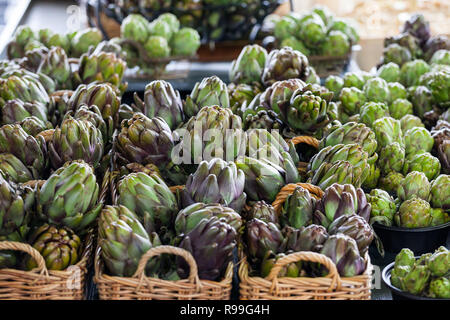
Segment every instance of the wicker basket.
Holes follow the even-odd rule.
[[[26,271],[14,269],[0,269],[0,299],[17,300],[80,300],[85,298],[85,293],[87,272],[90,265],[93,251],[94,237],[94,232],[90,231],[86,237],[84,250],[80,261],[75,265],[70,267],[63,271],[49,270],[46,267],[45,261],[41,254],[29,244],[17,242],[5,241],[0,242],[0,250],[6,250],[21,251],[26,253],[33,257],[38,264],[37,268],[31,271]]]
[[[368,253],[365,257],[367,267],[363,274],[353,277],[340,277],[340,276],[333,261],[324,255],[313,252],[297,252],[288,255],[277,261],[270,273],[266,278],[249,276],[249,265],[245,257],[242,260],[239,268],[240,288],[240,298],[243,300],[369,300],[371,296],[371,277],[373,268]],[[279,278],[278,273],[284,265],[298,261],[304,261],[317,262],[323,264],[329,271],[328,276],[315,278],[305,277],[300,277],[296,278],[286,277]],[[281,189],[276,199],[272,204],[278,214],[279,213],[283,203],[289,195],[294,191],[297,186],[301,186],[310,191],[311,195],[317,199],[323,197],[323,191],[316,186],[304,183],[298,183],[296,184],[289,184]]]
[[[149,250],[147,253],[142,256],[135,274],[131,277],[124,277],[110,276],[103,273],[104,268],[101,256],[101,248],[98,246],[95,258],[95,276],[94,280],[97,285],[100,299],[105,300],[229,300],[232,286],[233,268],[232,262],[228,266],[223,280],[219,282],[198,279],[197,265],[194,259],[190,253],[184,249],[170,246],[159,246]],[[177,255],[183,257],[190,267],[190,273],[187,279],[172,281],[148,277],[145,274],[145,267],[149,259],[164,253]]]
[[[295,145],[303,143],[311,146],[316,149],[320,148],[319,147],[319,140],[313,137],[309,136],[296,136],[289,140],[289,142],[291,142]],[[307,170],[308,162],[299,162],[297,165],[299,173],[302,175],[306,174]]]

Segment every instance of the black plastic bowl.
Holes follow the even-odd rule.
[[[446,244],[450,228],[450,222],[438,226],[419,228],[406,228],[391,226],[387,226],[376,223],[373,224],[373,228],[383,244],[384,251],[396,254],[404,248],[410,248],[416,255],[420,255],[424,253],[432,252],[440,246],[445,246]]]
[[[383,269],[382,276],[383,281],[388,288],[390,289],[392,296],[393,300],[442,300],[449,301],[450,299],[446,299],[432,298],[414,295],[410,293],[406,292],[403,291],[392,285],[390,280],[391,278],[391,272],[394,267],[395,262],[392,262],[392,263],[388,265]]]

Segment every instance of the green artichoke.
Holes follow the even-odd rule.
[[[135,104],[132,106],[134,111],[140,112],[151,119],[155,117],[162,117],[173,131],[177,126],[182,123],[184,119],[183,106],[178,90],[174,90],[171,84],[163,80],[156,80],[146,85],[144,95],[144,100],[143,102],[135,92],[134,98]]]
[[[320,253],[328,257],[336,264],[339,274],[344,277],[352,277],[360,274],[364,272],[366,268],[366,263],[359,253],[356,241],[352,238],[343,234],[335,234],[337,235],[332,235],[326,240]]]
[[[367,177],[370,172],[369,171],[370,166],[364,169],[362,168],[353,166],[350,162],[346,161],[340,160],[333,163],[322,163],[319,168],[315,172],[313,176],[308,180],[308,182],[318,186],[323,190],[330,186],[334,183],[347,184],[351,184],[357,187],[361,186]]]
[[[249,221],[255,218],[262,220],[268,223],[271,222],[277,224],[278,224],[278,216],[275,211],[275,210],[272,205],[266,203],[266,202],[262,200],[260,201],[256,201],[251,207],[246,216],[246,220]]]
[[[366,82],[364,85],[363,89],[364,93],[365,94],[368,101],[381,102],[386,102],[390,101],[390,93],[389,88],[387,83],[384,79],[376,77],[374,77]]]
[[[320,225],[312,224],[308,226],[300,229],[286,227],[281,231],[283,231],[286,239],[286,250],[293,250],[294,252],[305,251],[309,251],[320,252],[323,247],[324,242],[328,239],[328,234],[326,228]]]
[[[213,76],[208,78],[204,78],[201,82],[197,82],[194,87],[190,95],[186,97],[186,101],[184,107],[184,112],[186,117],[190,118],[197,115],[197,114],[203,107],[216,105],[223,108],[230,108],[230,103],[227,88],[225,83],[216,76]]]
[[[73,231],[65,227],[60,228],[46,224],[44,224],[37,229],[30,237],[29,241],[36,250],[41,253],[45,261],[47,269],[52,270],[63,270],[71,265],[75,265],[80,260],[82,247],[81,240]],[[31,270],[37,267],[36,261],[32,258],[28,256],[25,262],[26,269]]]
[[[296,36],[298,31],[298,26],[296,22],[289,16],[287,16],[280,19],[280,20],[275,23],[274,30],[273,30],[275,37],[281,41],[293,36]]]
[[[360,116],[360,121],[366,125],[367,126],[371,128],[376,120],[385,117],[389,116],[389,111],[388,107],[385,103],[367,102],[362,105],[360,111],[359,110]]]
[[[170,158],[171,152],[174,146],[174,140],[170,128],[162,118],[158,117],[150,119],[141,113],[135,113],[131,119],[125,120],[121,123],[122,128],[115,138],[114,143],[115,155],[122,166],[134,162],[146,165],[150,163],[164,166],[170,162]]]
[[[28,117],[17,123],[19,123],[26,133],[32,136],[36,136],[41,132],[48,129],[52,129],[53,128],[50,122],[45,122],[34,116],[30,116],[32,117]]]
[[[400,123],[400,121],[395,119],[391,117],[382,117],[382,118],[375,120],[372,126],[372,130],[373,130],[377,139],[378,145],[378,149],[379,151],[385,147],[395,142],[399,143],[400,146],[404,147],[404,143]]]
[[[405,291],[415,295],[420,295],[425,289],[428,283],[430,276],[430,272],[426,266],[420,265],[414,265],[411,269],[409,273],[404,277],[403,282]]]
[[[440,103],[444,104],[450,100],[450,70],[443,70],[439,71],[427,73],[421,76],[420,80],[420,84],[427,86],[430,90],[433,98],[436,103],[440,104]]]
[[[322,42],[327,40],[331,36],[330,33],[327,37],[327,30],[322,20],[319,16],[315,15],[313,19],[309,19],[303,22],[300,26],[300,31],[299,35],[300,35],[302,41],[309,47],[313,47],[318,45]]]
[[[287,197],[283,205],[280,217],[280,221],[282,225],[288,225],[298,229],[309,225],[312,223],[313,213],[315,205],[315,199],[311,197],[310,192],[302,187],[298,186],[294,191],[294,192]]]
[[[382,61],[384,65],[390,62],[396,63],[397,65],[401,66],[406,62],[412,60],[412,57],[411,53],[408,49],[408,48],[403,47],[396,43],[393,43],[383,48],[383,57]]]
[[[87,52],[91,45],[94,49],[103,39],[103,36],[100,30],[96,28],[87,28],[76,32],[75,36],[71,40],[71,56],[78,57]]]
[[[444,247],[442,246],[439,248],[433,253],[428,262],[428,267],[431,272],[433,276],[440,277],[442,277],[446,275],[450,270],[450,251]]]
[[[347,35],[340,31],[336,30],[328,31],[328,34],[325,39],[324,39],[320,49],[323,53],[326,56],[341,57],[347,55],[351,49],[350,46],[350,41]]]
[[[344,83],[344,87],[349,87],[347,88],[353,87],[361,90],[363,87],[365,82],[361,74],[356,72],[346,72],[343,79]]]
[[[173,56],[194,56],[201,44],[200,39],[200,34],[194,29],[185,27],[174,33],[170,42],[170,46],[172,50]]]
[[[175,230],[177,234],[187,234],[193,230],[204,219],[208,220],[212,217],[216,217],[221,221],[226,223],[235,229],[239,234],[243,223],[241,216],[232,209],[218,204],[213,204],[195,203],[186,207],[177,214],[175,221]]]
[[[150,22],[148,26],[149,30],[149,35],[152,36],[157,36],[162,37],[168,41],[171,39],[173,33],[172,29],[166,21],[160,19],[156,19],[151,22]]]
[[[406,114],[408,115],[403,116],[400,120],[402,132],[406,132],[405,133],[410,129],[417,127],[424,127],[424,125],[419,117],[415,116],[411,114]]]
[[[422,127],[414,127],[405,132],[404,137],[405,145],[405,149],[407,154],[415,154],[423,152],[430,152],[433,147],[434,141],[433,137],[432,137],[430,132],[426,129]]]
[[[147,40],[149,33],[149,23],[147,19],[141,15],[137,14],[130,14],[122,21],[120,29],[121,37],[139,42],[143,44]]]
[[[359,36],[352,20],[342,19],[344,18],[333,17],[331,17],[327,19],[328,23],[326,24],[329,26],[329,30],[337,30],[341,31],[346,34],[349,38],[352,44],[356,44],[359,40]]]
[[[94,172],[91,166],[81,160],[77,160],[66,164],[54,172],[37,192],[37,212],[42,218],[47,220],[49,223],[70,228],[76,232],[84,232],[95,220],[103,205],[102,201],[99,201],[99,189]]]
[[[396,205],[393,198],[385,191],[380,189],[371,189],[370,194],[366,194],[367,201],[371,206],[371,216],[370,223],[377,222],[389,226],[391,226],[393,222],[394,216],[397,210]]]
[[[380,168],[376,165],[376,159],[375,162],[370,164],[369,173],[367,177],[362,184],[363,189],[373,189],[377,187],[378,186],[378,182],[381,174]]]
[[[394,219],[397,225],[397,226],[407,228],[415,228],[426,227],[430,225],[432,218],[431,213],[431,209],[430,204],[426,201],[419,198],[414,197],[410,199],[403,202],[400,206],[399,211],[395,215]]]
[[[404,248],[396,255],[395,260],[395,267],[402,266],[413,267],[414,265],[416,260],[413,251],[407,248]]]
[[[258,45],[246,45],[241,51],[237,59],[233,61],[231,67],[229,77],[231,82],[238,83],[251,84],[260,82],[261,78],[264,68],[267,56],[267,52],[266,49]]]
[[[412,87],[408,89],[409,93],[408,99],[412,102],[414,109],[414,113],[418,116],[422,118],[426,112],[433,110],[434,100],[431,91],[425,86],[418,86]]]
[[[161,59],[166,58],[170,56],[170,49],[168,41],[164,37],[160,36],[150,36],[147,40],[144,45],[144,48],[149,58],[154,59]]]
[[[329,75],[325,80],[324,86],[330,91],[333,92],[333,100],[337,100],[339,98],[341,90],[343,89],[344,85],[343,77],[342,79],[341,77],[334,75]]]
[[[430,197],[430,202],[433,208],[441,208],[445,210],[450,210],[450,176],[442,174],[435,179],[431,182]]]
[[[431,211],[432,220],[430,225],[432,226],[436,226],[448,223],[449,221],[450,223],[450,217],[448,213],[443,210],[445,209],[439,208],[432,208]]]
[[[428,201],[430,193],[431,186],[427,178],[424,173],[416,171],[412,171],[406,175],[405,179],[401,182],[397,191],[398,198],[403,201],[411,199],[415,197]]]
[[[280,114],[280,109],[286,109],[290,105],[290,101],[294,93],[295,92],[305,87],[306,83],[299,79],[289,79],[275,82],[264,91],[259,97],[259,103],[264,109],[268,110],[272,110],[278,114]]]
[[[393,62],[389,62],[389,63],[382,65],[377,71],[377,76],[383,79],[388,82],[399,82],[400,80],[400,68],[397,64]]]
[[[13,155],[9,153],[0,153],[0,171],[8,181],[11,181],[15,183],[21,183],[33,180],[33,175],[23,163],[17,158]]]
[[[263,259],[261,265],[261,277],[267,277],[270,273],[273,267],[278,260],[286,256],[287,255],[283,253],[275,254],[270,251],[268,251],[266,255]],[[302,263],[301,261],[290,263],[282,267],[278,273],[278,277],[292,277],[294,278],[299,277],[301,271]]]
[[[1,108],[1,124],[12,124],[16,122],[19,122],[29,117],[35,117],[42,121],[47,122],[48,111],[45,105],[40,103],[36,103],[24,102],[18,99],[14,99],[6,102]]]
[[[403,180],[404,178],[403,174],[398,172],[392,171],[385,176],[381,177],[380,176],[378,187],[390,193],[395,194],[397,191],[399,186]]]
[[[43,175],[47,164],[41,146],[40,142],[30,135],[25,132],[18,123],[10,125],[5,125],[0,128],[0,153],[9,153],[13,155],[25,165],[31,173],[36,180]]]
[[[389,105],[389,114],[394,118],[399,120],[404,116],[408,114],[413,114],[413,107],[412,103],[405,99],[400,98],[395,100]]]
[[[48,153],[52,167],[55,169],[59,168],[68,161],[77,160],[82,160],[96,168],[98,165],[103,155],[104,145],[101,131],[90,122],[85,120],[78,120],[68,116],[62,123],[60,128],[58,127],[55,129],[52,137],[48,144]]]
[[[180,27],[180,23],[176,16],[174,14],[170,13],[164,13],[160,15],[159,15],[157,19],[158,20],[166,22],[169,26],[172,32],[176,32],[178,31]]]
[[[381,149],[379,158],[377,163],[383,175],[386,175],[392,171],[396,172],[400,172],[402,171],[405,159],[405,148],[401,146],[398,142],[394,142]]]
[[[356,188],[352,185],[348,184],[341,184],[335,183],[324,190],[324,194],[321,199],[317,202],[314,215],[314,223],[322,225],[328,228],[332,222],[342,216],[355,214],[361,216],[365,221],[369,221],[371,209],[371,205],[367,201],[366,196],[361,188]]]
[[[178,210],[178,205],[174,195],[162,179],[156,174],[152,174],[148,175],[142,172],[132,173],[122,178],[117,185],[117,204],[122,205],[134,212],[149,234],[155,232],[160,235],[168,230],[172,225],[175,215]]]
[[[282,40],[280,44],[280,47],[288,47],[292,48],[292,49],[300,52],[307,56],[310,55],[310,51],[305,45],[302,41],[293,36],[291,36],[287,38]]]
[[[219,203],[224,206],[232,208],[239,213],[245,204],[246,196],[244,192],[245,175],[242,170],[238,170],[234,162],[227,162],[219,158],[215,158],[209,161],[202,161],[195,172],[189,176],[184,189],[181,194],[183,207],[190,205],[197,202],[202,202],[207,204],[212,203]]]
[[[403,167],[403,173],[406,174],[413,171],[419,171],[424,173],[429,180],[433,180],[435,178],[439,175],[441,169],[441,165],[438,159],[430,154],[429,152],[421,152],[423,153],[414,154],[409,158],[407,158]]]
[[[404,63],[401,68],[400,75],[400,81],[405,87],[409,87],[419,85],[419,80],[421,76],[429,71],[430,67],[425,61],[421,59],[417,59]]]
[[[267,87],[271,85],[276,81],[287,80],[296,78],[305,81],[309,74],[309,68],[308,70],[309,63],[307,57],[299,51],[296,51],[289,47],[285,47],[278,50],[278,49],[271,51],[267,57],[264,69],[261,78],[262,83]]]
[[[408,94],[406,89],[403,85],[398,82],[389,82],[388,84],[390,95],[390,101],[394,101],[398,99],[406,99]]]
[[[439,50],[438,50],[434,53],[429,62],[431,63],[429,64],[435,64],[450,65],[450,52],[449,50],[441,49]]]
[[[252,115],[253,114],[248,114],[245,119],[244,124],[246,130],[255,129],[280,130],[284,129],[284,123],[280,120],[275,112],[271,110],[259,110],[256,114]]]
[[[25,103],[25,102],[29,102],[35,104],[42,103],[40,104],[47,105],[50,100],[48,95],[45,89],[41,83],[34,78],[28,75],[22,75],[20,76],[12,75],[7,78],[0,78],[0,108],[9,100],[18,99]]]
[[[63,48],[57,47],[52,47],[42,61],[37,70],[38,73],[42,73],[52,78],[55,82],[57,90],[68,89],[72,89],[71,69],[68,58]]]
[[[101,212],[98,225],[98,243],[101,248],[101,256],[110,274],[114,276],[127,277],[131,277],[135,272],[142,255],[152,248],[161,244],[157,235],[153,234],[149,236],[139,221],[135,214],[124,206],[106,206]],[[154,258],[150,260],[146,267],[147,272],[157,269],[158,265],[158,260]]]
[[[342,103],[343,111],[349,115],[353,115],[359,113],[361,106],[365,104],[366,98],[363,91],[355,87],[345,87],[340,91],[339,99]]]
[[[432,279],[430,282],[429,286],[429,290],[431,294],[432,297],[444,299],[450,299],[450,281],[448,278],[444,277],[439,277],[441,278]]]

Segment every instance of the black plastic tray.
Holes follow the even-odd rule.
[[[445,246],[450,228],[450,222],[447,223],[442,225],[422,228],[409,228],[393,227],[386,226],[376,223],[373,224],[373,228],[383,244],[384,250],[391,253],[399,253],[403,248],[410,248],[414,253],[419,255],[425,253],[432,252],[440,246]]]
[[[383,281],[390,290],[392,295],[393,300],[436,300],[449,301],[450,299],[428,298],[430,297],[419,296],[411,294],[412,293],[405,292],[392,285],[390,280],[391,276],[391,272],[394,267],[395,262],[392,262],[383,269],[382,276]]]

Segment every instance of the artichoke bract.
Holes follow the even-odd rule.
[[[216,203],[211,204],[195,203],[178,212],[175,221],[175,230],[177,234],[186,234],[193,230],[202,220],[211,218],[212,217],[216,217],[234,228],[239,234],[243,223],[241,217],[241,216],[232,209]]]
[[[237,59],[233,61],[231,66],[230,73],[229,77],[231,82],[238,83],[242,83],[249,84],[256,83],[260,82],[261,78],[264,68],[267,56],[267,52],[266,49],[258,45],[246,45],[241,51]]]
[[[361,216],[365,221],[369,221],[371,209],[371,205],[368,202],[366,196],[361,188],[356,188],[352,185],[348,184],[339,184],[335,183],[324,190],[324,194],[321,199],[317,202],[314,215],[314,223],[322,225],[328,228],[331,223],[341,216],[355,214]]]
[[[332,222],[328,228],[328,232],[330,236],[337,234],[343,234],[349,236],[355,240],[357,244],[360,255],[363,256],[366,254],[371,243],[374,238],[374,232],[372,228],[366,220],[360,216],[353,214],[351,215],[345,215],[338,218]]]
[[[102,208],[103,204],[99,199],[99,187],[93,170],[91,166],[81,160],[77,160],[66,164],[54,172],[37,192],[37,213],[51,224],[68,227],[76,232],[83,232],[94,222]]]
[[[40,103],[36,103],[24,102],[18,99],[14,99],[6,102],[1,108],[1,124],[11,124],[22,121],[27,118],[32,116],[37,118],[42,121],[47,121],[48,117],[48,111],[45,105]]]
[[[385,117],[389,116],[389,109],[387,105],[383,103],[369,102],[362,104],[360,111],[360,121],[366,125],[367,126],[371,128],[376,120]]]
[[[425,227],[429,226],[432,220],[430,204],[426,201],[415,197],[405,201],[400,205],[399,210],[396,214],[394,218],[397,226],[408,228],[414,228]]]
[[[285,240],[283,235],[277,225],[273,223],[254,218],[247,223],[246,227],[247,231],[246,234],[247,239],[248,251],[249,255],[252,260],[262,260],[265,256],[269,250],[275,254],[283,252],[285,247]]]
[[[308,70],[309,63],[307,57],[300,52],[289,47],[285,47],[280,49],[276,49],[270,52],[267,58],[261,80],[266,87],[271,85],[277,81],[292,79],[296,78],[305,81],[309,74],[309,68]]]
[[[216,76],[213,76],[208,78],[204,78],[201,82],[197,82],[194,87],[190,95],[186,97],[184,108],[184,112],[187,118],[190,118],[197,115],[197,114],[203,107],[208,106],[212,106],[216,105],[223,108],[230,108],[230,102],[226,84],[222,80]]]
[[[401,146],[398,142],[394,142],[381,149],[379,158],[377,164],[383,174],[386,175],[392,171],[396,172],[400,172],[402,171],[405,159],[405,148]]]
[[[395,142],[399,143],[404,148],[404,142],[402,134],[401,126],[399,121],[391,117],[384,117],[377,120],[373,123],[372,128],[376,136],[378,144],[378,149],[379,151],[383,148]]]
[[[117,185],[117,204],[125,206],[130,210],[135,213],[149,234],[153,232],[161,234],[171,228],[175,215],[178,210],[177,200],[166,184],[158,175],[154,174],[147,175],[146,173],[140,172],[136,173],[132,173],[122,178]]]
[[[73,231],[68,228],[64,227],[59,228],[48,224],[44,224],[35,231],[33,233],[30,237],[29,241],[36,250],[41,253],[49,270],[63,270],[71,265],[75,265],[81,257],[81,248],[82,250],[81,240]],[[37,263],[29,255],[25,262],[26,269],[31,270],[37,267]]]
[[[38,141],[32,136],[26,133],[19,124],[14,124],[10,125],[5,125],[0,128],[0,153],[8,153],[12,154],[20,160],[30,171],[35,179],[41,177],[46,167],[46,161],[44,158],[44,154]]]
[[[370,164],[369,173],[367,177],[362,184],[362,187],[366,189],[372,189],[377,187],[378,183],[381,173],[380,169],[376,164],[375,162]]]
[[[68,161],[77,160],[82,160],[96,168],[98,165],[103,155],[104,145],[102,135],[99,129],[94,126],[91,122],[84,120],[78,120],[68,116],[62,123],[60,128],[56,128],[51,139],[48,144],[48,152],[51,164],[54,169],[58,169],[65,163]]]
[[[183,235],[179,247],[189,251],[193,256],[197,264],[198,270],[198,275],[200,279],[211,280],[218,280],[223,274],[233,258],[233,251],[237,244],[237,234],[234,228],[215,217],[208,219],[204,219],[199,222],[196,227],[189,232]],[[177,257],[178,274],[182,278],[186,278],[189,273],[189,268],[183,258]]]
[[[288,225],[298,229],[310,225],[312,221],[315,204],[315,199],[311,197],[309,191],[298,185],[294,191],[294,192],[287,197],[283,205],[280,217],[280,221],[282,225]]]
[[[401,182],[397,190],[397,194],[399,198],[403,201],[411,199],[415,197],[428,201],[430,193],[431,186],[427,178],[424,173],[416,171],[412,171],[406,175],[405,179]]]
[[[396,205],[393,198],[386,191],[379,189],[371,189],[370,194],[366,194],[367,201],[371,206],[371,216],[370,223],[376,222],[384,225],[391,226],[393,222],[394,216],[397,210]]]
[[[433,156],[428,152],[421,152],[423,153],[414,154],[409,158],[407,158],[403,167],[403,174],[407,174],[413,171],[423,172],[429,180],[432,180],[438,176],[440,172],[441,166],[439,159]]]
[[[25,234],[27,230],[27,225],[34,211],[35,199],[35,192],[31,187],[23,186],[18,186],[15,184],[4,179],[2,174],[0,174],[0,236],[7,236],[13,233],[17,232],[21,235]]]
[[[170,155],[174,145],[174,140],[170,128],[164,120],[158,117],[150,119],[141,113],[135,113],[131,119],[122,121],[122,128],[114,140],[115,154],[120,164],[124,165],[135,162],[145,165],[151,163],[159,166],[163,166],[170,162]]]
[[[332,128],[322,139],[319,145],[319,149],[322,149],[328,146],[333,146],[339,144],[359,144],[368,155],[370,157],[372,156],[377,148],[377,143],[374,132],[368,127],[362,123],[353,122],[349,122],[343,125]]]
[[[203,160],[199,165],[195,173],[191,174],[188,179],[185,187],[181,194],[183,206],[183,208],[196,202],[211,203],[219,203],[227,207],[232,208],[240,213],[245,204],[246,196],[244,192],[245,176],[243,171],[237,168],[235,163],[231,162],[227,162],[219,158],[215,158],[208,162]]]
[[[102,258],[110,274],[114,276],[129,277],[133,275],[136,270],[141,257],[150,249],[161,244],[157,235],[153,234],[153,239],[151,239],[133,212],[123,206],[106,206],[102,211],[99,219],[98,236],[98,243],[102,250],[101,252]],[[157,267],[157,259],[152,259],[147,265],[146,270],[149,271]]]
[[[19,122],[18,122],[22,128],[23,128],[26,133],[32,136],[36,136],[41,132],[48,129],[52,129],[53,127],[51,123],[49,122],[45,122],[34,116],[32,116],[26,118]]]
[[[144,114],[146,116],[151,119],[155,117],[162,117],[173,131],[177,126],[182,123],[184,119],[183,106],[178,90],[174,90],[171,84],[163,80],[156,80],[146,85],[144,95],[144,101],[142,101],[136,93],[134,94],[135,105],[133,109]]]
[[[352,238],[343,234],[331,235],[327,240],[326,240],[320,253],[330,258],[335,264],[340,275],[346,277],[352,277],[363,273],[366,268],[366,263],[359,253],[356,241]]]
[[[0,153],[0,172],[10,181],[17,183],[21,183],[26,182],[33,179],[33,175],[23,163],[17,158],[13,155],[9,153]]]
[[[448,175],[440,174],[436,179],[431,182],[430,197],[430,201],[431,205],[435,208],[441,208],[445,210],[450,210],[450,176]]]

